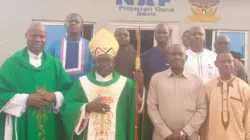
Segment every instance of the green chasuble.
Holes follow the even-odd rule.
[[[5,61],[2,66],[0,70],[0,140],[4,140],[5,131],[6,113],[4,113],[4,109],[8,103],[17,93],[22,94],[30,94],[36,92],[37,89],[45,89],[49,92],[53,93],[58,91],[64,94],[72,86],[72,82],[68,75],[67,75],[62,67],[60,62],[45,52],[42,52],[42,63],[40,67],[36,68],[30,64],[29,60],[28,51],[26,47],[16,53]],[[59,114],[57,115],[53,112],[50,106],[45,107],[47,108],[39,109],[31,106],[27,106],[26,111],[19,117],[11,116],[12,120],[12,140],[63,140],[62,136],[63,130],[62,123]]]
[[[75,83],[69,91],[66,96],[64,104],[61,109],[61,114],[66,131],[67,137],[68,140],[134,140],[134,131],[135,99],[135,85],[133,81],[120,75],[113,71],[113,77],[111,81],[103,82],[97,81],[95,75],[95,71],[80,78]],[[104,102],[110,105],[111,109],[108,113],[104,114],[96,113],[92,112],[88,114],[88,118],[83,121],[87,121],[87,125],[83,131],[78,136],[75,132],[75,129],[78,123],[80,116],[80,112],[83,105],[96,99],[99,96],[104,96],[105,98]]]

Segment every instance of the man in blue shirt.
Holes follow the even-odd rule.
[[[80,77],[94,70],[94,60],[92,57],[88,47],[89,41],[83,38],[82,39],[83,24],[84,26],[82,17],[78,14],[74,13],[69,14],[66,18],[65,26],[67,33],[66,37],[63,38],[54,42],[47,50],[49,53],[60,60],[64,68],[71,78],[74,81]]]
[[[142,68],[144,75],[144,81],[146,89],[148,89],[151,78],[155,73],[161,72],[168,69],[169,68],[166,60],[167,56],[167,50],[169,39],[171,35],[171,29],[167,26],[163,24],[158,24],[155,29],[155,38],[157,42],[157,46],[152,48],[148,50],[142,54]]]

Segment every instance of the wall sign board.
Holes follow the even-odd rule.
[[[156,16],[158,12],[159,13],[165,13],[174,12],[175,10],[173,7],[169,6],[170,0],[116,0],[116,4],[119,12],[130,12],[135,14],[138,16]]]

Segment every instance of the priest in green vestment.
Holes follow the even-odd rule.
[[[65,92],[72,86],[72,82],[70,78],[66,73],[61,65],[60,61],[43,51],[46,41],[46,30],[43,24],[37,23],[33,23],[29,27],[26,33],[27,47],[24,48],[17,52],[6,60],[1,67],[0,72],[0,140],[63,140],[62,134],[64,130],[62,124],[59,114],[59,109],[64,99]]]
[[[79,78],[74,84],[67,94],[65,101],[61,109],[61,113],[68,140],[134,140],[134,127],[135,121],[134,117],[135,113],[135,83],[130,79],[120,75],[114,71],[114,57],[116,56],[119,46],[116,40],[112,34],[106,30],[102,29],[91,39],[89,46],[91,53],[95,59],[95,71],[91,72],[84,76]]]

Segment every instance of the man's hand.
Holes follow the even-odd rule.
[[[45,97],[49,99],[49,103],[50,103],[56,100],[56,98],[55,93],[51,93],[44,90],[37,90],[37,94],[38,93]]]
[[[46,92],[44,96],[47,96],[51,101],[52,102],[56,100],[56,96],[55,93]]]
[[[170,135],[166,138],[164,139],[167,140],[181,140],[180,135],[180,131],[179,131],[177,132],[176,132]]]
[[[178,132],[174,132],[173,136],[173,140],[181,140],[180,131],[176,131]]]
[[[166,140],[173,140],[173,134],[169,135],[169,136],[164,139]]]
[[[110,112],[110,106],[107,104],[103,103],[104,97],[99,97],[97,98],[91,102],[86,105],[86,111],[88,112],[92,112],[103,113]]]
[[[50,101],[50,99],[42,94],[38,93],[32,93],[34,94],[30,94],[27,99],[26,103],[27,105],[36,107],[41,108],[47,106],[45,105],[49,105]]]

